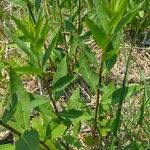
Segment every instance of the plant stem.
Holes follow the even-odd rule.
[[[61,1],[57,0],[58,12],[59,10],[59,16],[61,20],[61,24],[63,31],[64,32],[65,32],[64,22],[63,21],[63,17],[61,11],[61,7],[60,2]],[[64,47],[66,51],[68,57],[68,51],[67,48],[68,50],[67,44],[67,42],[66,38],[65,33],[62,33],[65,35],[63,37],[65,45]]]
[[[125,92],[126,92],[126,88],[127,76],[129,65],[131,56],[132,48],[131,46],[131,49],[130,49],[128,58],[126,66],[126,70],[125,70],[123,82],[122,87],[122,91],[120,96],[120,100],[118,106],[117,112],[116,114],[116,118],[114,122],[114,127],[113,131],[111,144],[110,149],[111,150],[113,150],[113,146],[115,141],[117,138],[117,132],[121,124],[121,112],[123,104]]]
[[[58,114],[59,111],[58,110],[53,98],[51,95],[51,92],[47,84],[45,74],[43,72],[43,77],[44,83],[46,87],[46,89],[48,93],[48,95],[52,103],[56,114]]]
[[[95,111],[94,126],[93,133],[94,139],[96,137],[97,127],[97,123],[98,115],[100,100],[100,89],[102,81],[102,77],[103,63],[103,54],[102,56],[102,60],[99,71],[99,78],[97,91],[96,96],[96,106]]]
[[[20,137],[21,137],[22,133],[21,133],[7,124],[5,124],[1,119],[0,121],[0,125],[9,130]],[[50,149],[44,142],[40,140],[39,142],[46,150],[50,150]]]

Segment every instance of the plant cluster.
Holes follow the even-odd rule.
[[[14,44],[16,44],[24,57],[23,64],[15,63],[8,60],[2,57],[0,65],[0,71],[4,69],[9,73],[9,99],[1,120],[0,125],[11,131],[16,138],[15,149],[13,144],[7,144],[8,149],[25,150],[49,150],[64,149],[68,150],[75,149],[111,149],[109,150],[119,149],[147,149],[148,145],[143,145],[132,135],[131,131],[127,129],[127,136],[130,136],[128,144],[121,143],[118,134],[123,123],[122,109],[124,100],[139,92],[144,96],[136,119],[137,123],[134,127],[138,126],[143,127],[144,113],[149,104],[150,95],[148,93],[148,84],[143,75],[141,84],[129,85],[127,77],[131,57],[132,47],[129,51],[129,55],[126,61],[126,65],[122,85],[116,86],[113,81],[106,82],[109,74],[116,62],[120,51],[120,46],[124,35],[123,31],[126,26],[129,26],[135,22],[137,13],[141,16],[147,5],[148,1],[122,0],[44,0],[13,0],[9,1],[13,6],[13,14],[11,14],[11,24],[6,21],[4,30],[6,34]],[[27,91],[22,82],[22,75],[28,78],[29,74],[34,76],[42,83],[42,88],[45,92],[44,95]],[[88,42],[93,38],[98,47],[101,54],[101,60],[97,59]],[[65,95],[74,84],[84,80],[85,85],[84,89],[89,95],[89,99],[84,98],[83,92],[78,83],[68,96]],[[141,22],[147,22],[146,11]],[[89,104],[89,100],[94,101],[94,108]],[[137,36],[134,36],[132,44],[135,43]],[[7,147],[3,143],[2,148]],[[139,29],[134,29],[138,32]]]

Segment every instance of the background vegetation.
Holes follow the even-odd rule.
[[[114,150],[129,149],[142,150],[146,150],[150,149],[150,108],[150,79],[150,65],[149,61],[150,55],[150,40],[149,36],[150,30],[149,25],[150,9],[149,0],[62,0],[8,0],[6,1],[1,1],[0,6],[0,73],[1,118],[0,123],[2,136],[0,145],[0,149],[15,150],[63,150],[80,149],[103,150],[107,149]],[[8,136],[4,134],[9,129]]]

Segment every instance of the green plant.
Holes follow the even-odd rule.
[[[117,139],[117,133],[121,124],[121,113],[124,100],[137,92],[144,87],[137,85],[131,86],[127,84],[127,75],[130,56],[130,52],[122,87],[117,88],[113,82],[107,84],[104,79],[106,79],[108,74],[115,64],[118,56],[122,35],[122,31],[126,25],[130,22],[144,4],[144,2],[140,2],[129,9],[127,0],[100,0],[92,0],[81,1],[73,0],[65,1],[61,0],[53,1],[44,1],[36,0],[34,4],[32,1],[27,0],[25,1],[13,1],[24,7],[28,10],[28,17],[23,14],[22,19],[12,16],[12,20],[14,21],[16,26],[11,29],[9,25],[5,28],[5,32],[26,56],[25,64],[15,67],[5,59],[4,64],[9,73],[10,93],[10,98],[0,123],[4,127],[13,132],[17,138],[15,146],[16,150],[30,149],[34,150],[41,149],[53,150],[58,149],[80,149],[85,148],[78,136],[83,131],[83,126],[90,128],[90,135],[86,135],[83,141],[85,145],[88,145],[92,150],[103,146],[103,141],[109,135],[109,141],[104,148],[111,149],[118,148],[116,143]],[[28,92],[24,87],[21,78],[22,75],[27,75],[31,74],[37,77],[39,81],[42,81],[46,90],[45,96]],[[65,91],[80,80],[84,80],[85,84],[88,88],[90,97],[95,97],[95,105],[94,110],[84,101],[79,87],[74,88],[70,96],[66,97],[65,103],[63,98]],[[92,35],[96,43],[102,51],[102,57],[99,64],[95,55],[86,43],[86,40],[91,38]],[[85,26],[85,24],[89,28],[88,32]],[[117,104],[118,110],[115,109]],[[33,112],[37,113],[32,116]],[[88,10],[84,7],[88,6]],[[83,13],[86,9],[87,13]],[[14,149],[10,144],[10,148]],[[116,111],[116,117],[114,113]]]

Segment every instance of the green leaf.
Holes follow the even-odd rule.
[[[55,138],[62,137],[63,136],[65,131],[67,127],[65,125],[61,123],[62,124],[59,124],[52,129],[51,134],[52,139],[57,139]]]
[[[31,121],[31,125],[33,129],[34,129],[39,133],[40,139],[44,140],[46,133],[46,127],[44,123],[42,118],[40,117],[42,116],[38,116],[38,117],[32,119]]]
[[[142,89],[143,88],[139,85],[130,85],[132,86],[125,87],[125,91],[123,99],[125,99],[126,97],[126,99],[133,95],[134,94]],[[117,104],[120,100],[120,96],[122,92],[122,88],[119,88],[113,92],[112,99],[112,104]]]
[[[116,3],[114,9],[114,13],[115,13],[112,18],[110,23],[111,29],[112,32],[114,30],[121,19],[124,13],[127,8],[127,6],[128,0],[115,0]]]
[[[29,21],[24,23],[24,20],[21,20],[14,17],[12,17],[16,24],[18,28],[19,29],[20,29],[27,39],[33,43],[34,43],[35,39],[35,30],[33,24],[30,22]]]
[[[31,74],[42,75],[42,73],[41,69],[33,66],[21,66],[23,67],[19,67],[15,68],[16,71],[22,74]]]
[[[83,50],[83,52],[87,58],[89,62],[95,66],[96,67],[98,67],[98,63],[97,60],[96,55],[86,44],[82,43],[80,45]]]
[[[66,57],[64,57],[58,65],[57,68],[53,81],[52,84],[53,86],[58,80],[67,75],[67,66]]]
[[[98,76],[95,71],[91,68],[84,54],[82,52],[80,55],[80,61],[79,59],[80,67],[80,71],[84,80],[85,80],[91,89],[92,91],[96,93],[98,85]]]
[[[103,4],[103,1],[99,0],[94,0],[94,2],[95,6],[98,19],[98,20],[100,23],[106,34],[110,33],[109,32],[109,17],[108,12],[106,8],[105,4]]]
[[[128,11],[128,12],[121,20],[118,24],[114,31],[114,33],[118,33],[127,23],[129,23],[139,10],[142,6],[144,2],[144,1],[140,3],[139,3],[133,7],[133,8]]]
[[[34,94],[32,95],[34,98],[35,99],[31,101],[32,109],[33,109],[42,105],[49,102],[49,100],[44,97]]]
[[[3,150],[15,150],[15,145],[11,144],[2,144],[4,145],[0,145],[0,149]]]
[[[29,131],[26,131],[24,132],[22,137],[17,141],[16,146],[16,150],[38,150],[39,148],[39,136],[37,131],[33,129]]]
[[[10,90],[11,98],[8,102],[7,106],[5,110],[2,118],[5,123],[11,119],[11,118],[14,114],[16,110],[18,101],[17,96],[17,89],[18,91],[17,85],[20,81],[19,82],[16,74],[12,69],[11,67],[10,69],[10,76],[9,74],[10,78]]]
[[[93,37],[98,46],[102,48],[104,51],[107,45],[107,38],[105,32],[100,28],[98,26],[94,21],[88,18],[85,19],[86,23],[91,31],[93,35]]]
[[[45,52],[43,56],[42,65],[46,65],[45,64],[47,61],[51,53],[56,46],[58,39],[60,31],[60,27],[59,27],[55,29],[52,34],[52,38],[51,42]]]
[[[56,115],[52,107],[49,102],[44,104],[43,104],[38,107],[39,109],[39,111],[41,115],[45,125],[48,125],[51,120],[52,122],[52,118],[53,120],[56,116]]]
[[[76,76],[74,75],[67,75],[61,78],[56,82],[55,83],[52,88],[52,90],[56,92],[59,91],[63,90],[64,89],[76,79]]]
[[[35,45],[35,49],[37,53],[39,56],[42,55],[42,47],[44,47],[44,43],[47,37],[49,30],[49,24],[47,20],[45,24],[44,23],[40,24],[39,22],[39,26],[42,26],[38,28],[36,34],[37,35]]]
[[[9,109],[6,109],[6,113],[4,113],[3,119],[5,122],[9,120],[12,116],[14,114],[16,121],[20,129],[28,129],[29,127],[30,116],[31,110],[31,106],[30,99],[28,94],[23,87],[21,80],[20,80],[15,71],[10,68],[10,87],[12,100],[9,105],[10,106]]]
[[[81,148],[81,142],[72,136],[70,135],[66,135],[68,136],[64,136],[64,139],[66,142],[67,143],[70,145],[74,146],[72,147],[77,147],[78,149]]]
[[[19,48],[21,48],[22,51],[27,54],[27,56],[33,59],[34,61],[34,56],[32,52],[28,46],[26,45],[28,44],[26,44],[22,41],[17,38],[16,37],[14,34],[14,33],[7,29],[5,29],[6,34],[16,43],[14,44],[17,44]]]
[[[81,109],[82,106],[83,108],[83,102],[80,96],[80,88],[77,88],[73,93],[71,97],[70,97],[68,102],[67,103],[67,107],[68,111],[69,109],[73,109],[77,110]]]
[[[65,111],[60,112],[60,115],[63,117],[68,119],[73,118],[77,118],[81,116],[82,116],[83,112],[83,111],[73,109],[69,109],[71,110]]]
[[[72,37],[72,39],[70,41],[70,46],[69,55],[70,57],[76,53],[76,50],[78,46],[79,41],[79,37],[77,36],[76,36]]]

